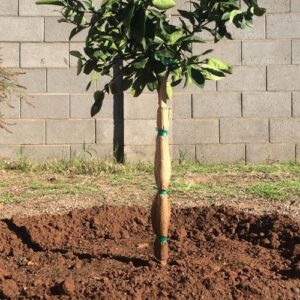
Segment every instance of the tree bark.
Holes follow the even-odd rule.
[[[167,105],[166,85],[167,81],[167,77],[159,77],[158,88],[158,99],[157,122],[157,132],[155,158],[155,178],[158,191],[154,200],[153,200],[151,213],[153,230],[156,235],[156,239],[154,245],[154,254],[156,259],[160,261],[161,265],[165,266],[167,263],[169,249],[168,244],[168,235],[171,211],[168,192],[171,174],[171,162],[169,148],[169,142],[168,135],[170,115],[170,111]]]

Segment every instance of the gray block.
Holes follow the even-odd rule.
[[[194,55],[198,55],[209,49],[213,49],[214,51],[200,58],[202,59],[200,60],[205,59],[210,57],[217,58],[232,65],[241,65],[241,41],[233,41],[223,40],[217,43],[210,42],[204,43],[195,43],[193,46],[193,53]]]
[[[61,68],[69,68],[69,43],[21,43],[21,67],[26,68],[56,68],[54,67]]]
[[[113,119],[97,119],[96,122],[96,143],[99,144],[113,144],[114,134],[114,123]]]
[[[276,38],[280,39],[293,38],[300,38],[300,31],[296,29],[300,27],[300,15],[298,14],[275,14],[273,15],[267,15],[267,38],[276,39]]]
[[[218,91],[266,91],[266,67],[262,66],[252,67],[245,66],[241,67],[242,66],[237,66],[233,68],[233,74],[227,76],[222,80],[217,83]]]
[[[45,5],[37,5],[35,0],[19,0],[19,15],[22,16],[61,16],[61,10],[59,6]],[[10,0],[4,0],[7,1],[12,1]]]
[[[156,120],[152,119],[154,120],[125,120],[124,131],[124,142],[126,146],[131,145],[154,145],[155,143],[155,139],[157,134],[155,129],[156,127]]]
[[[221,143],[253,143],[268,142],[269,140],[268,123],[268,119],[260,118],[232,118],[228,119],[220,119],[220,127]]]
[[[178,119],[173,121],[173,144],[189,144],[210,143],[217,143],[219,140],[219,127],[217,119]]]
[[[264,92],[262,93],[243,93],[243,116],[246,117],[291,117],[291,93],[287,92]]]
[[[293,40],[292,43],[292,63],[295,64],[300,64],[300,40]]]
[[[300,91],[300,65],[284,65],[280,66],[275,65],[272,65],[268,66],[268,81],[267,79],[268,85],[268,90],[271,91],[292,91],[290,90]]]
[[[158,102],[158,97],[156,93],[146,94],[148,93],[144,93],[138,97],[134,97],[129,94],[124,94],[124,118],[127,119],[155,119],[157,114]]]
[[[300,92],[294,92],[292,97],[293,99],[293,117],[300,117]]]
[[[20,74],[18,77],[18,82],[25,87],[26,87],[26,93],[41,93],[46,92],[46,70],[44,69],[21,69],[23,70],[18,70],[25,74]]]
[[[103,159],[112,159],[114,155],[113,152],[113,145],[111,144],[103,144],[99,145],[95,144],[72,144],[71,147],[71,157],[76,157],[88,159],[97,157]]]
[[[0,3],[0,16],[17,16],[18,14],[18,0],[1,0]]]
[[[171,145],[170,147],[170,151],[172,154],[172,159],[178,160],[181,161],[185,160],[190,161],[195,161],[196,157],[196,153],[195,150],[196,146],[194,145]]]
[[[279,118],[275,119],[271,119],[270,122],[270,138],[272,143],[293,143],[300,142],[300,118]]]
[[[69,95],[54,95],[42,94],[44,95],[34,94],[27,100],[22,99],[21,104],[21,117],[25,119],[36,119],[65,118],[69,117]]]
[[[193,117],[196,118],[219,117],[237,117],[241,116],[241,94],[238,92],[206,92],[208,93],[193,94]]]
[[[22,147],[22,156],[31,160],[35,162],[42,162],[46,160],[51,160],[56,159],[54,160],[70,159],[70,146],[68,145],[26,145]]]
[[[171,99],[172,105],[172,118],[175,119],[180,119],[191,118],[192,106],[191,108],[192,104],[191,94],[174,94],[173,97],[172,101]]]
[[[70,144],[91,143],[95,143],[95,120],[76,120],[46,120],[46,144]]]
[[[300,12],[300,0],[291,0],[291,12],[296,13]]]
[[[125,146],[124,149],[125,158],[126,162],[137,162],[141,161],[145,162],[149,161],[153,162],[154,160],[155,150],[155,146],[153,145],[142,145],[138,146]]]
[[[264,40],[260,41],[242,41],[242,55],[243,65],[261,65],[278,64],[276,65],[283,64],[291,64],[291,45],[290,41],[286,40]]]
[[[69,38],[71,31],[75,26],[72,24],[68,23],[64,23],[58,22],[60,18],[52,17],[46,17],[45,20],[45,41],[48,42],[64,42],[69,41]],[[85,39],[87,34],[86,30],[83,30],[83,31],[74,37],[73,37],[72,41],[77,42],[77,41],[81,42],[86,40]]]
[[[85,43],[80,42],[74,43],[76,42],[71,42],[70,45],[70,51],[78,51],[83,55],[84,55],[84,51]],[[78,58],[77,58],[70,54],[70,58],[69,59],[71,68],[72,67],[77,67],[78,63]]]
[[[94,102],[94,98],[93,94],[89,94],[85,93],[86,94],[74,94],[70,95],[70,108],[71,118],[84,119],[90,119],[91,117],[91,113],[90,115],[91,108]],[[112,118],[113,116],[113,99],[112,95],[106,95],[103,101],[103,103],[100,112],[93,118]]]
[[[263,17],[254,17],[254,25],[252,28],[248,27],[244,30],[236,28],[233,24],[229,24],[228,29],[231,33],[234,40],[260,39],[264,39],[265,37],[265,16],[261,16]]]
[[[1,66],[3,67],[14,68],[18,68],[19,66],[19,43],[0,43],[1,62]]]
[[[28,42],[34,42],[43,41],[44,35],[44,19],[40,17],[33,17],[29,18],[25,17],[0,17],[0,33],[1,41],[6,41],[11,42],[9,41],[23,42],[27,41]]]
[[[0,101],[0,113],[1,117],[5,118],[14,119],[20,118],[20,99],[18,96],[14,96],[4,101]]]
[[[252,163],[256,164],[261,163],[282,163],[295,162],[295,144],[266,144],[246,144],[246,156],[247,163]]]
[[[68,69],[47,69],[47,87],[48,87],[47,91],[53,93],[81,93],[86,92],[86,87],[88,83],[91,79],[91,76],[83,74],[83,73],[77,76],[76,69],[72,68]],[[95,90],[95,85],[91,85],[89,91],[91,92]]]
[[[290,0],[260,0],[258,2],[261,7],[266,8],[266,10],[268,14],[273,13],[286,13],[290,12]],[[247,8],[246,4],[242,1],[242,7],[243,9]]]
[[[31,144],[44,144],[45,140],[45,120],[24,120],[8,119],[7,122],[14,125],[13,126],[9,126],[9,130],[13,131],[10,133],[3,130],[1,131],[0,140],[0,145],[8,145]]]
[[[196,146],[196,157],[198,162],[205,164],[231,163],[245,163],[245,145],[243,144],[201,144]]]
[[[0,159],[9,160],[13,160],[21,157],[21,146],[17,145],[1,145],[0,148]]]

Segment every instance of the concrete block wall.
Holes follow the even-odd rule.
[[[224,40],[215,45],[209,35],[202,35],[208,42],[195,45],[193,51],[196,55],[212,47],[215,51],[208,56],[220,58],[233,65],[233,74],[220,82],[208,82],[203,91],[192,85],[185,89],[181,86],[174,88],[174,98],[170,104],[172,111],[172,117],[170,139],[173,158],[186,157],[205,163],[248,163],[300,161],[300,0],[260,0],[261,5],[267,8],[266,16],[256,19],[254,28],[249,28],[245,31],[233,29],[233,41]],[[3,65],[27,73],[20,76],[20,83],[27,87],[29,105],[26,100],[15,97],[11,100],[14,105],[13,110],[0,103],[0,111],[4,113],[8,122],[13,123],[12,134],[0,130],[0,157],[15,158],[19,152],[38,161],[49,157],[66,158],[82,153],[94,153],[102,157],[112,156],[113,151],[113,99],[108,97],[104,102],[101,112],[94,118],[90,118],[90,107],[93,101],[92,93],[98,87],[93,85],[87,93],[85,89],[90,77],[84,75],[76,76],[76,60],[68,54],[70,50],[81,50],[84,44],[85,32],[81,33],[69,42],[70,25],[57,22],[61,14],[52,7],[34,5],[36,0],[0,0],[0,52],[3,59]],[[128,160],[153,160],[155,137],[157,98],[154,93],[146,93],[136,99],[126,94],[124,98],[124,133],[125,155]],[[177,6],[183,8],[189,5],[185,0],[177,0]],[[172,23],[178,23],[176,11],[172,9]],[[104,84],[100,81],[97,86]]]

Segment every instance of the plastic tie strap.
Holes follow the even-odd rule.
[[[160,190],[159,193],[161,195],[168,195],[169,194],[167,190]]]
[[[155,129],[157,130],[159,136],[164,136],[164,137],[168,136],[168,130],[164,130],[159,128]]]
[[[159,237],[159,239],[160,243],[164,243],[163,244],[168,242],[169,238],[168,240],[168,237]]]

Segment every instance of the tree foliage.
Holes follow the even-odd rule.
[[[106,93],[116,93],[120,87],[115,82],[121,78],[123,91],[131,89],[133,96],[139,96],[146,87],[151,91],[157,90],[159,77],[167,77],[169,81],[168,86],[169,93],[171,93],[171,87],[182,83],[184,87],[193,82],[196,86],[203,87],[206,80],[219,80],[232,71],[230,65],[215,58],[203,59],[204,55],[208,54],[211,50],[206,51],[198,55],[193,55],[192,50],[193,43],[204,43],[202,37],[205,32],[213,36],[216,43],[223,38],[231,39],[229,28],[230,23],[241,30],[252,25],[254,16],[260,16],[264,14],[265,10],[259,6],[256,0],[243,0],[245,9],[241,11],[238,0],[205,0],[191,1],[191,10],[178,10],[179,18],[178,24],[172,24],[167,15],[167,10],[176,6],[175,0],[104,0],[100,6],[96,7],[91,0],[38,0],[37,4],[51,4],[60,6],[64,21],[75,25],[70,35],[70,39],[83,30],[88,30],[83,54],[72,50],[71,54],[78,58],[78,73],[93,74],[89,87],[92,82],[105,75],[111,78],[104,86],[103,90],[97,91],[94,96],[95,102],[91,111],[92,115],[96,114]],[[113,73],[113,66],[122,60],[122,66],[118,73]]]

